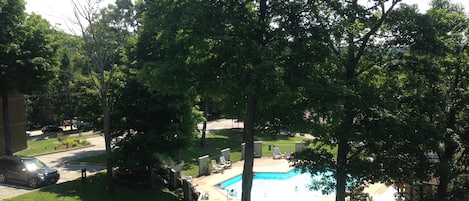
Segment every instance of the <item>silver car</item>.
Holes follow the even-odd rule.
[[[13,156],[0,156],[0,183],[4,183],[9,182],[15,183],[24,184],[31,188],[37,188],[44,185],[50,184],[54,184],[60,179],[60,175],[58,171],[54,168],[47,167],[44,163],[37,159],[33,157]]]

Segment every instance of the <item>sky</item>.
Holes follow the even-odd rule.
[[[26,11],[31,13],[32,12],[39,14],[50,22],[55,27],[70,33],[70,28],[74,26],[72,22],[74,20],[73,13],[73,7],[71,1],[73,0],[26,0]],[[403,0],[404,3],[411,4],[418,4],[419,8],[422,12],[428,10],[431,0]],[[451,0],[455,3],[460,3],[466,8],[466,12],[469,12],[469,0]],[[103,5],[106,5],[115,1],[113,0],[103,0]],[[85,2],[88,0],[78,0],[77,1]]]
[[[29,13],[33,12],[40,15],[51,23],[51,25],[67,32],[72,33],[74,25],[73,21],[76,21],[76,18],[74,17],[72,0],[25,0],[26,4],[26,11]],[[107,5],[107,4],[115,2],[115,0],[103,0],[103,6]],[[76,0],[79,2],[85,3],[89,0]]]

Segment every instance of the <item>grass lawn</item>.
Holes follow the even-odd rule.
[[[198,162],[198,158],[205,155],[209,155],[211,159],[214,159],[218,161],[221,155],[220,150],[227,148],[230,148],[230,161],[235,162],[241,160],[242,129],[228,129],[226,130],[220,130],[215,132],[207,133],[205,147],[199,147],[200,139],[194,141],[193,146],[190,147],[182,151],[180,159],[184,161],[184,165],[183,169],[184,175],[189,176],[197,177],[199,173]],[[281,135],[274,136],[266,135],[264,136],[256,136],[255,141],[262,141],[262,156],[272,156],[274,150],[269,150],[269,146],[277,145],[283,153],[288,150],[295,151],[295,141],[305,141],[309,139],[301,137],[292,137]],[[74,160],[74,162],[88,162],[104,164],[106,159],[105,154],[94,156]],[[331,153],[336,153],[337,149],[331,149]]]
[[[76,159],[71,162],[83,162],[99,164],[106,164],[106,160],[107,160],[106,154],[101,154],[93,156],[92,156]]]
[[[198,158],[205,155],[209,155],[210,159],[214,159],[218,162],[221,155],[220,150],[227,148],[230,148],[231,155],[230,156],[230,161],[235,162],[241,160],[241,150],[242,136],[243,134],[241,129],[233,129],[229,130],[222,130],[211,133],[207,133],[205,147],[198,146],[199,141],[195,142],[195,145],[183,151],[181,155],[182,159],[184,162],[184,175],[198,176],[199,172],[198,163]],[[269,135],[259,136],[254,137],[256,141],[262,141],[262,157],[269,157],[273,156],[273,150],[269,150],[269,144],[272,148],[274,144],[279,147],[282,153],[288,150],[295,152],[295,141],[304,141],[308,139],[301,137],[291,137],[283,135],[279,135],[273,136]]]
[[[30,156],[49,153],[55,152],[60,150],[56,150],[55,148],[61,144],[56,137],[52,138],[52,137],[48,139],[38,140],[29,140],[27,143],[28,148],[24,150],[15,153],[15,155]],[[82,135],[81,137],[77,136],[67,136],[67,137],[69,141],[79,140],[82,142],[88,138],[100,136],[96,134],[92,134],[90,135]],[[85,143],[79,143],[78,143],[76,147],[88,145]]]
[[[205,155],[209,155],[211,159],[216,159],[219,163],[219,158],[221,155],[220,150],[227,148],[230,148],[230,161],[235,162],[241,160],[242,129],[228,129],[209,133],[206,136],[205,147],[199,147],[200,139],[194,141],[193,146],[190,147],[182,151],[181,155],[181,159],[184,163],[183,170],[183,174],[187,176],[191,175],[191,176],[195,177],[199,176],[198,158]],[[269,150],[269,144],[272,148],[274,144],[279,147],[283,153],[288,150],[295,152],[295,141],[305,141],[310,140],[299,136],[292,137],[281,135],[273,136],[269,135],[263,136],[256,136],[255,141],[262,141],[262,157],[271,157],[273,154],[273,150]],[[88,162],[105,164],[106,160],[105,154],[92,156],[75,160],[73,162]],[[329,152],[336,154],[337,152],[337,148],[331,148]]]
[[[220,130],[215,132],[207,133],[205,147],[199,147],[200,139],[194,141],[193,146],[190,147],[182,151],[181,155],[181,159],[184,163],[183,171],[183,175],[196,177],[199,175],[198,158],[205,155],[209,155],[211,159],[214,159],[218,161],[221,155],[220,150],[227,148],[230,148],[230,161],[235,162],[241,160],[242,129],[228,129],[226,130]],[[303,137],[292,137],[281,135],[273,136],[269,135],[263,136],[256,136],[255,141],[262,141],[262,157],[271,157],[273,154],[273,150],[269,150],[269,144],[272,148],[274,144],[279,147],[283,153],[288,150],[295,152],[295,141],[304,141],[309,140]],[[106,160],[105,154],[92,156],[75,160],[73,162],[88,162],[105,164]],[[337,153],[337,148],[331,148],[331,153]]]
[[[98,174],[91,176],[84,182],[77,180],[47,187],[9,199],[5,199],[4,201],[50,201],[54,200],[67,201],[101,201],[105,200],[120,201],[153,201],[157,200],[166,201],[177,201],[179,200],[175,194],[159,186],[154,186],[150,189],[135,188],[125,187],[117,185],[114,193],[108,193],[106,189],[106,176],[103,172]]]

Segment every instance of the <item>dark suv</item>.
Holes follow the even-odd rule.
[[[40,130],[44,133],[42,134],[52,133],[59,132],[63,132],[63,129],[55,125],[48,125],[46,126],[45,126]]]
[[[34,188],[49,184],[55,184],[59,180],[60,176],[57,170],[53,168],[47,167],[44,163],[37,159],[32,157],[12,156],[0,156],[0,183],[11,182],[25,184],[29,187]]]

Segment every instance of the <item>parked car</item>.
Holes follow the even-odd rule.
[[[76,128],[79,128],[77,129],[88,131],[86,130],[91,130],[92,126],[92,123],[91,122],[81,121],[77,121],[75,124]]]
[[[42,162],[34,157],[12,156],[0,156],[0,183],[11,182],[15,183],[24,184],[31,188],[37,188],[44,185],[51,184],[55,184],[60,178],[60,174],[56,169],[48,167]]]
[[[55,125],[49,125],[42,127],[42,129],[41,129],[43,133],[44,134],[56,132],[63,132],[63,129]]]

